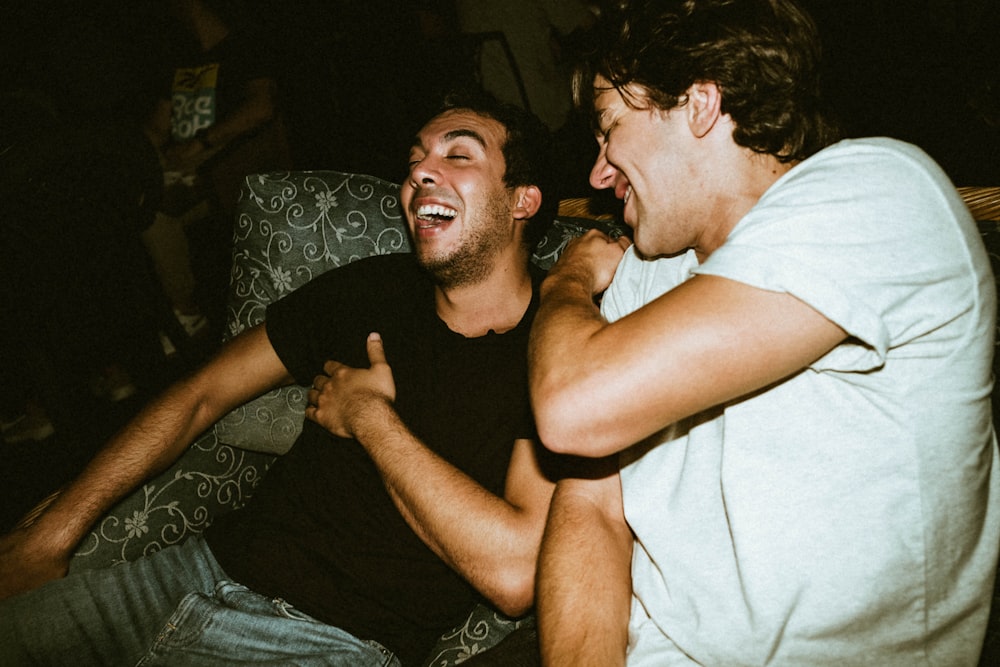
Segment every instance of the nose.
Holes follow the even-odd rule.
[[[596,189],[605,189],[613,186],[615,177],[618,171],[607,159],[606,154],[606,143],[600,141],[600,149],[594,165],[590,171],[589,180],[590,185]]]
[[[414,186],[427,185],[436,183],[439,176],[438,169],[432,156],[425,156],[411,166],[410,173],[410,179]]]

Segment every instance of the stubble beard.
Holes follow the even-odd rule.
[[[442,288],[453,288],[466,286],[482,282],[493,270],[498,255],[511,242],[508,223],[511,218],[511,211],[508,198],[509,192],[505,189],[490,196],[479,215],[465,222],[466,235],[457,248],[446,254],[429,255],[421,253],[419,260],[424,269],[430,274],[436,285]]]

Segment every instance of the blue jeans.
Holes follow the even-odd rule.
[[[397,657],[375,642],[358,639],[349,633],[302,614],[280,599],[269,599],[227,579],[203,539],[194,536],[181,546],[168,548],[140,560],[100,570],[85,571],[48,584],[36,590],[0,603],[0,665],[141,665],[145,667],[199,665],[319,665],[341,667],[400,667]]]

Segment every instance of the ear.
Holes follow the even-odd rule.
[[[686,109],[689,126],[695,137],[702,138],[708,134],[722,115],[721,108],[721,92],[715,82],[697,82],[688,89]]]
[[[541,204],[542,198],[542,194],[539,188],[533,185],[515,187],[515,201],[513,211],[513,215],[515,219],[523,220],[532,218],[537,212]]]

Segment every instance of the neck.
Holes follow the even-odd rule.
[[[744,169],[730,169],[728,180],[731,186],[716,196],[712,208],[712,219],[720,221],[703,240],[702,244],[695,248],[699,262],[703,262],[713,251],[723,244],[734,227],[756,204],[768,189],[797,163],[782,163],[773,156],[745,151]]]
[[[482,336],[490,332],[503,333],[517,327],[530,303],[532,294],[531,278],[527,266],[527,259],[522,257],[520,263],[508,262],[498,264],[488,277],[478,283],[452,288],[437,287],[435,291],[436,309],[439,316],[451,330],[470,338]]]

